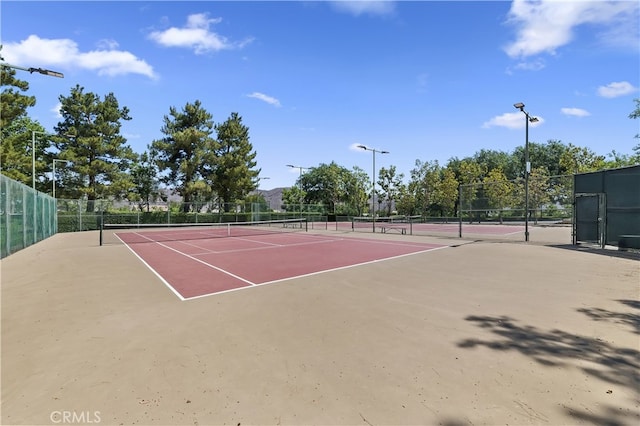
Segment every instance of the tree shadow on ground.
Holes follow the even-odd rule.
[[[507,316],[468,316],[466,320],[474,323],[479,327],[493,333],[495,339],[470,338],[457,343],[462,348],[486,347],[493,350],[518,352],[531,358],[543,366],[575,368],[612,386],[621,386],[637,395],[640,388],[640,352],[637,348],[619,347],[602,339],[570,333],[558,329],[543,330],[533,326],[518,324],[518,321]],[[625,412],[613,408],[599,407],[606,412],[601,415],[590,411],[583,411],[564,406],[566,414],[579,421],[587,421],[608,425],[627,424],[632,416],[638,422],[637,413]],[[640,320],[638,315],[621,312],[613,312],[597,308],[577,309],[596,321],[610,321],[632,327],[632,333],[639,334]],[[632,300],[619,300],[619,302],[638,309],[640,303]],[[602,392],[610,392],[606,388]]]
[[[640,314],[621,312],[616,312],[599,308],[579,308],[577,311],[586,315],[595,321],[611,322],[617,324],[630,327],[632,332],[636,334],[640,334]]]

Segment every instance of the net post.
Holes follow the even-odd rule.
[[[104,220],[103,221],[103,216],[102,214],[100,219],[99,234],[99,245],[102,246],[103,244],[103,232],[104,224],[103,226]]]

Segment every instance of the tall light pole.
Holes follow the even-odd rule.
[[[299,169],[300,173],[300,177],[299,182],[300,189],[302,192],[302,183],[301,179],[303,172],[303,170],[308,170],[308,168],[304,167],[287,164],[287,167],[298,169]]]
[[[529,242],[529,231],[528,227],[529,209],[529,175],[531,171],[531,165],[529,159],[529,122],[537,122],[538,118],[530,116],[528,112],[524,110],[524,104],[520,102],[514,104],[514,107],[519,110],[525,114],[525,184],[525,241]]]
[[[390,152],[383,150],[377,150],[373,148],[370,148],[364,145],[357,145],[357,147],[372,152],[373,156],[373,162],[372,185],[372,207],[373,229],[373,233],[375,233],[375,222],[376,218],[375,203],[375,177],[376,173],[375,160],[375,154],[378,153],[383,154],[387,154]]]
[[[60,159],[53,159],[52,173],[52,195],[55,200],[56,196],[55,192],[56,188],[56,184],[55,186],[56,178],[56,162],[65,163],[69,163],[69,161]]]

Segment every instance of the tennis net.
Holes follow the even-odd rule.
[[[304,232],[308,230],[306,218],[243,222],[213,223],[187,223],[165,224],[114,224],[106,223],[101,226],[100,233],[100,245],[124,242],[128,244],[155,242],[181,241],[235,237],[244,237],[260,235],[278,234],[292,232]]]

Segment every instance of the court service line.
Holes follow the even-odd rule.
[[[250,248],[234,249],[218,251],[209,251],[201,253],[194,253],[193,256],[198,256],[210,254],[223,254],[254,251],[261,250],[272,250],[276,249],[309,245],[315,245],[334,242],[343,241],[343,239],[330,239],[332,240],[327,240],[308,242],[288,244],[276,244],[266,247],[254,247]],[[244,241],[253,242],[247,239]]]
[[[237,279],[250,285],[255,286],[256,284],[232,273],[223,269],[187,254],[166,245],[160,242],[153,241],[154,243],[166,248],[177,253],[200,263],[211,268]],[[123,243],[128,246],[124,241]]]
[[[400,258],[442,249],[448,248],[451,246],[441,246],[439,247],[435,247],[419,251],[390,257],[386,258],[363,262],[355,264],[318,271],[306,274],[299,275],[261,283],[257,283],[250,287],[242,287],[211,293],[185,298],[184,301],[188,301],[217,295],[225,293],[233,292],[266,285],[275,284],[295,279],[313,276],[329,272],[347,269],[351,268]]]

